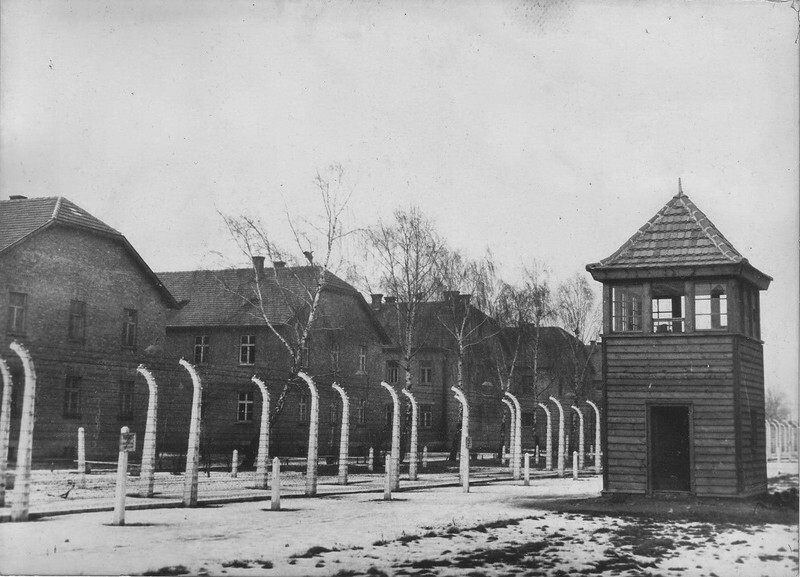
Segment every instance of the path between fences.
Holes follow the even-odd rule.
[[[111,470],[86,474],[84,487],[79,487],[80,476],[75,470],[33,470],[31,482],[30,518],[89,512],[112,511],[114,507],[116,472]],[[199,479],[198,506],[228,503],[270,500],[271,489],[256,489],[255,471],[240,471],[236,477],[232,477],[230,471],[201,472]],[[181,507],[184,485],[184,475],[158,471],[155,476],[155,492],[152,498],[139,497],[140,477],[132,475],[128,476],[126,510],[136,510]],[[319,476],[317,498],[352,493],[382,492],[384,488],[384,473],[350,473],[347,486],[338,484],[336,475]],[[401,475],[400,492],[460,485],[458,473],[449,471],[427,473],[422,469],[416,481],[410,481],[407,475]],[[514,480],[507,466],[470,468],[470,485],[503,482],[523,485],[523,480]],[[305,475],[302,471],[281,471],[281,498],[305,497]],[[557,477],[557,472],[538,469],[531,469],[531,485],[538,479]],[[0,522],[10,521],[10,506],[14,498],[13,489],[8,495],[6,506],[0,510]],[[593,469],[588,468],[581,472],[582,476],[593,475]],[[566,475],[563,482],[572,482],[571,475]]]

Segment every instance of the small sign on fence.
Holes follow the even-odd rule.
[[[121,433],[119,443],[119,452],[126,452],[131,453],[136,451],[136,433]]]
[[[471,450],[472,448],[472,438],[469,436],[467,436],[466,439],[466,448]]]

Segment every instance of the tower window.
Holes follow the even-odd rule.
[[[662,283],[652,285],[652,317],[653,333],[684,333],[684,322],[685,300],[682,283]]]
[[[703,330],[726,329],[728,326],[727,313],[727,301],[726,288],[724,284],[700,283],[695,285],[695,326],[696,330]]]
[[[634,332],[642,330],[642,300],[640,287],[632,287],[621,286],[612,288],[612,330],[615,332]]]

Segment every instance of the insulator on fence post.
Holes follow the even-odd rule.
[[[428,447],[424,446],[423,450],[422,463],[422,469],[426,469],[428,465]]]
[[[309,432],[305,494],[307,496],[316,496],[317,492],[318,447],[319,404],[319,398],[316,384],[310,376],[301,371],[297,375],[307,383],[311,394],[311,403],[309,425]]]
[[[232,454],[231,469],[231,478],[238,478],[238,462],[239,458],[238,454],[238,450],[234,449]]]
[[[256,460],[256,487],[262,489],[268,488],[269,438],[270,399],[268,389],[263,381],[254,375],[250,380],[259,388],[262,398],[262,406],[260,424],[258,450]]]
[[[157,384],[152,374],[145,366],[140,364],[136,369],[146,380],[149,392],[145,431],[143,443],[139,485],[139,495],[145,497],[152,497],[154,493],[154,480],[156,449],[157,421]]]
[[[121,428],[120,435],[120,441],[116,482],[115,499],[113,518],[112,525],[125,525],[125,503],[127,482],[128,454],[127,447],[122,443],[129,433],[129,428],[126,426]]]
[[[576,480],[578,479],[579,464],[578,461],[579,460],[578,453],[577,451],[573,451],[573,479]]]
[[[77,455],[78,486],[85,489],[86,483],[86,465],[85,442],[85,431],[83,427],[78,427]]]
[[[280,461],[278,457],[274,457],[272,464],[272,482],[271,505],[271,510],[275,511],[280,510]]]
[[[183,502],[184,507],[197,507],[198,498],[199,447],[200,443],[202,405],[202,382],[194,367],[184,359],[180,359],[179,364],[189,372],[193,385],[193,391],[188,444],[186,460],[186,467],[184,483]]]
[[[392,434],[391,455],[393,469],[392,474],[393,490],[399,490],[400,454],[400,405],[399,398],[395,389],[385,382],[381,382],[381,385],[386,388],[392,398],[393,404]]]
[[[402,392],[409,399],[412,409],[412,414],[411,433],[409,451],[409,480],[417,480],[417,455],[418,433],[418,407],[415,397],[407,389],[403,389]]]
[[[374,472],[374,447],[369,447],[368,455],[368,459],[367,466],[368,472]]]
[[[5,360],[0,356],[0,376],[2,376],[3,385],[2,404],[0,411],[0,507],[5,507],[5,502],[8,451],[10,436],[11,414],[11,402],[13,386],[13,382],[10,371]]]
[[[391,500],[392,486],[392,464],[391,460],[390,455],[387,454],[385,458],[385,472],[384,495],[384,500]]]
[[[331,387],[340,394],[342,402],[342,416],[340,436],[339,461],[338,474],[338,484],[342,485],[346,485],[348,481],[349,442],[349,400],[347,394],[337,383],[333,383]]]
[[[13,521],[27,521],[29,511],[30,484],[34,427],[35,421],[36,377],[34,365],[29,353],[25,347],[15,341],[10,344],[10,348],[21,358],[25,375],[25,381],[20,430],[17,453],[14,496],[11,515]]]
[[[530,454],[526,452],[524,455],[524,485],[529,487],[530,483]]]

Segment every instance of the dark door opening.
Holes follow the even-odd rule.
[[[690,458],[690,429],[689,406],[651,406],[649,410],[650,434],[649,444],[651,475],[651,490],[656,491],[691,491]]]

